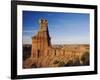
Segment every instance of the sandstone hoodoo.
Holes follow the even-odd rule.
[[[40,25],[38,33],[34,36],[32,38],[32,50],[31,57],[39,58],[39,57],[43,56],[47,56],[47,54],[48,50],[51,45],[50,37],[48,29],[48,21],[44,19],[40,19],[39,21],[39,25]]]
[[[72,44],[68,45],[68,44],[55,45],[51,43],[51,39],[52,41],[51,37],[53,37],[49,35],[48,22],[46,19],[40,19],[39,22],[39,29],[35,36],[32,37],[32,40],[31,53],[30,57],[23,61],[23,68],[33,68],[48,67],[60,67],[75,66],[89,65],[89,44]]]

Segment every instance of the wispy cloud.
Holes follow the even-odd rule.
[[[31,43],[31,37],[37,34],[37,33],[39,29],[39,27],[38,20],[42,17],[48,20],[48,26],[51,39],[52,43],[57,43],[61,44],[68,43],[88,43],[90,42],[89,38],[90,34],[89,35],[90,31],[89,33],[90,26],[89,28],[90,25],[89,24],[90,17],[89,19],[89,14],[75,13],[62,13],[56,12],[58,13],[50,12],[42,12],[28,11],[24,11],[23,26],[23,35],[24,37],[22,38],[27,40],[22,40],[26,43],[30,43],[29,42]]]
[[[32,30],[29,29],[27,30],[23,30],[23,39],[22,40],[23,44],[31,44],[32,36],[36,35],[38,30],[36,30],[30,29]]]
[[[27,35],[32,36],[36,34],[38,30],[23,30],[23,35]]]
[[[39,30],[23,30],[23,33],[35,33]]]
[[[31,36],[26,36],[24,35],[22,39],[22,43],[25,44],[31,44],[32,39]]]

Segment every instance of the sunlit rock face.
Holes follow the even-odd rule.
[[[65,45],[67,44],[63,45],[55,45],[51,44],[51,39],[49,34],[48,25],[48,21],[45,19],[40,19],[39,22],[39,30],[36,35],[32,37],[32,42],[31,53],[30,57],[25,60],[24,60],[23,64],[23,68],[33,68],[48,67],[57,67],[78,66],[89,65],[89,44],[83,44]]]
[[[42,56],[46,56],[47,54],[47,52],[49,48],[51,45],[51,43],[48,29],[48,21],[44,19],[40,19],[39,21],[39,25],[40,25],[38,33],[34,36],[32,38],[32,50],[31,57],[36,58],[38,58]]]

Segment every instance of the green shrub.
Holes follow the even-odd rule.
[[[56,60],[52,63],[54,64],[58,64],[59,62],[60,61]]]
[[[78,57],[70,60],[68,60],[68,62],[63,66],[80,66],[80,64],[81,66],[80,61]]]
[[[83,53],[83,55],[81,56],[81,60],[84,66],[85,65],[89,65],[89,52],[87,52]]]
[[[72,66],[73,64],[73,60],[69,60],[64,66]]]
[[[32,68],[37,68],[36,64],[32,64],[31,67]]]
[[[60,64],[58,66],[60,67],[65,65],[66,64],[62,61],[58,63]]]

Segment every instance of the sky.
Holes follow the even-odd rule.
[[[89,22],[90,24],[89,16],[90,18],[89,14],[85,13],[69,13],[65,12],[67,13],[59,12],[44,12],[28,11],[23,11],[22,18],[23,16],[23,29],[22,34],[23,32],[22,36],[23,34],[23,44],[31,44],[32,42],[32,36],[36,35],[39,29],[39,19],[43,18],[44,19],[48,20],[48,26],[49,32],[51,39],[51,43],[54,44],[89,44],[90,40],[90,26]]]

